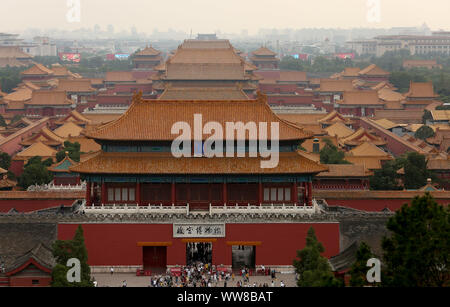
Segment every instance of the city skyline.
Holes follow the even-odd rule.
[[[220,31],[226,33],[247,33],[254,36],[260,29],[343,28],[382,28],[418,26],[425,23],[433,30],[450,29],[450,22],[445,14],[450,10],[450,2],[443,0],[431,0],[428,6],[423,7],[423,2],[400,0],[394,2],[382,0],[347,0],[341,7],[333,0],[323,0],[313,3],[305,1],[283,0],[275,2],[267,0],[258,1],[258,3],[244,3],[234,0],[224,2],[200,0],[187,1],[169,0],[164,3],[149,1],[144,3],[136,0],[129,0],[126,6],[115,0],[111,1],[101,0],[90,1],[80,0],[79,21],[68,16],[76,7],[77,0],[66,1],[46,0],[40,1],[19,0],[7,3],[2,6],[8,14],[4,15],[2,28],[4,32],[21,32],[28,28],[71,30],[83,28],[92,28],[98,24],[103,31],[109,25],[113,25],[116,32],[130,31],[133,26],[140,33],[151,33],[156,29],[163,31],[172,30],[196,33],[210,33]],[[42,12],[53,18],[41,19]],[[436,11],[436,7],[442,8]]]

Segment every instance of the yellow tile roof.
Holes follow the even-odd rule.
[[[433,119],[433,120],[440,121],[450,121],[450,110],[432,110],[431,112]]]
[[[125,155],[122,153],[111,153],[101,152],[74,167],[69,168],[72,171],[82,173],[132,174],[238,174],[304,174],[317,173],[328,170],[328,168],[304,157],[303,155],[297,152],[284,153],[280,153],[280,161],[277,167],[273,168],[260,168],[261,157],[229,158],[210,158],[206,159],[192,158],[174,158],[171,153],[128,153]]]
[[[399,124],[397,124],[387,119],[381,119],[373,121],[382,127],[387,130],[391,129],[395,127],[402,126]]]
[[[351,129],[341,122],[336,122],[336,123],[324,129],[330,136],[336,136],[339,138],[344,138],[354,133],[354,130]]]
[[[349,151],[348,154],[354,156],[360,156],[358,157],[365,156],[376,156],[385,157],[390,155],[372,143],[368,142],[365,142],[360,145]]]
[[[61,137],[66,138],[70,136],[71,136],[75,137],[80,135],[82,130],[84,129],[80,127],[72,122],[68,122],[66,123],[60,127],[59,127],[53,131],[55,134]]]
[[[37,142],[20,152],[12,159],[15,160],[27,160],[35,156],[39,156],[46,159],[46,158],[53,157],[56,155],[57,151],[41,142]]]

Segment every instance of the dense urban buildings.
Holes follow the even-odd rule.
[[[0,150],[2,154],[0,172],[0,232],[7,234],[0,238],[0,286],[49,286],[55,262],[51,249],[54,241],[72,239],[78,226],[82,225],[92,273],[116,272],[143,275],[178,272],[183,266],[210,263],[215,270],[237,274],[245,266],[254,274],[263,275],[262,267],[285,273],[294,272],[292,264],[298,250],[304,248],[308,228],[313,228],[335,275],[345,280],[358,245],[364,241],[379,255],[382,237],[387,234],[386,221],[414,197],[429,192],[439,204],[448,205],[450,197],[450,117],[448,106],[436,81],[407,80],[407,89],[402,91],[394,85],[391,70],[382,65],[346,58],[342,68],[333,72],[317,72],[283,69],[283,55],[313,66],[318,54],[302,58],[300,53],[280,54],[280,45],[255,44],[245,50],[213,34],[199,34],[197,39],[185,39],[174,48],[165,48],[162,43],[128,43],[133,52],[94,53],[98,46],[71,42],[59,49],[47,37],[36,37],[33,43],[25,44],[15,35],[1,33],[0,38],[0,67],[19,68],[17,83],[6,92],[0,91]],[[372,40],[353,40],[346,51],[380,57],[388,51],[408,50],[412,56],[436,53],[449,55],[450,38],[447,32],[414,34],[378,35]],[[424,158],[424,172],[431,175],[414,188],[405,184],[410,170],[405,166],[395,171],[395,189],[379,189],[374,179],[388,167],[413,153]],[[418,69],[429,72],[445,70],[445,64],[436,59],[408,59],[399,64],[406,71]],[[313,45],[321,50],[334,50],[327,56],[336,59],[336,46],[327,39]],[[36,60],[43,56],[51,56],[45,64]],[[60,51],[67,56],[55,58]],[[178,140],[182,146],[173,147]]]

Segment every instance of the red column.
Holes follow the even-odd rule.
[[[91,182],[88,181],[86,184],[86,205],[89,206],[91,205]]]
[[[292,197],[294,204],[298,204],[298,187],[297,182],[294,182],[293,185],[293,199]]]
[[[172,182],[171,187],[171,198],[172,204],[176,204],[176,187],[175,182]]]
[[[306,187],[306,183],[304,182],[301,183],[302,191],[302,201],[301,205],[305,205],[306,203],[306,191],[307,193]]]
[[[258,195],[258,200],[259,204],[257,205],[261,205],[263,202],[263,187],[262,182],[259,182]]]
[[[311,206],[312,204],[312,182],[308,182],[307,184],[308,188],[308,205]]]
[[[141,204],[141,185],[138,181],[138,183],[136,183],[136,201],[138,206],[142,205]]]
[[[101,202],[102,204],[106,204],[107,202],[107,194],[106,183],[102,183],[101,188]]]
[[[224,181],[223,186],[223,203],[226,204],[227,204],[228,200],[227,195],[227,185]]]

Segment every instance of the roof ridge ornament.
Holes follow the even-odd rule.
[[[135,104],[135,103],[137,104],[142,102],[142,95],[143,95],[142,91],[138,91],[140,92],[134,93],[132,100],[132,103]]]
[[[260,91],[258,90],[256,93],[256,98],[258,101],[259,102],[263,103],[267,103],[267,95],[266,95]]]

